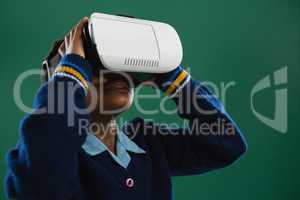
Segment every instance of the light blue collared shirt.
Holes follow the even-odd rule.
[[[109,150],[103,142],[93,134],[91,133],[87,135],[86,140],[82,147],[85,151],[87,153],[92,156],[103,153],[104,151],[108,151],[112,158],[120,165],[126,169],[128,166],[131,160],[131,158],[127,151],[134,152],[132,153],[142,154],[146,152],[136,144],[125,134],[124,134],[119,128],[117,132],[116,149],[116,154],[115,154]]]

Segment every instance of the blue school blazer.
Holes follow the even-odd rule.
[[[40,88],[36,95],[34,105],[35,111],[24,118],[20,125],[20,136],[16,147],[7,153],[8,170],[5,183],[7,198],[26,200],[115,200],[119,199],[142,200],[172,200],[171,176],[196,175],[231,165],[246,152],[246,143],[238,127],[224,110],[219,102],[208,89],[195,80],[181,67],[161,77],[160,81],[171,83],[160,88],[176,103],[178,116],[188,121],[189,126],[181,128],[172,128],[151,122],[145,121],[139,116],[121,127],[122,132],[129,138],[136,150],[125,149],[130,159],[125,167],[119,164],[107,150],[92,154],[87,152],[83,147],[86,142],[88,132],[80,129],[80,120],[90,120],[89,114],[76,112],[74,107],[85,108],[85,97],[91,77],[91,67],[85,59],[75,54],[70,54],[63,57],[51,80]],[[64,92],[63,98],[55,98],[54,103],[49,101],[49,96],[57,94],[59,90]],[[69,83],[80,87],[71,96],[68,90]],[[50,106],[57,108],[58,105],[63,106],[64,112],[59,112]],[[215,111],[211,115],[200,111],[207,110]],[[45,109],[49,112],[42,112],[41,108]],[[218,129],[222,122],[222,130]]]

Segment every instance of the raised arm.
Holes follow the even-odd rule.
[[[86,133],[80,129],[78,121],[82,119],[89,120],[89,115],[84,113],[80,114],[77,109],[85,109],[86,105],[85,99],[88,89],[87,82],[91,80],[91,66],[74,47],[77,43],[71,40],[77,40],[73,30],[73,34],[66,36],[65,42],[70,42],[65,46],[67,54],[62,58],[51,79],[38,90],[34,102],[34,112],[26,116],[20,123],[20,135],[18,143],[16,147],[7,153],[7,157],[8,171],[5,185],[8,198],[25,199],[71,199],[73,191],[80,189],[78,181],[78,153],[82,144],[85,140]],[[77,27],[81,25],[85,21],[82,20]],[[69,44],[74,44],[71,48]]]
[[[165,87],[159,86],[168,95],[173,95],[172,100],[177,104],[178,114],[181,118],[188,120],[188,126],[180,128],[170,128],[163,126],[153,124],[153,128],[158,132],[159,141],[161,145],[169,166],[172,175],[184,175],[199,174],[227,166],[233,163],[245,153],[246,149],[246,144],[241,132],[238,127],[229,115],[223,108],[221,104],[208,89],[199,82],[192,79],[190,75],[184,71],[182,67],[178,67],[175,71],[160,77],[160,85],[165,84]],[[179,80],[180,76],[184,77]]]

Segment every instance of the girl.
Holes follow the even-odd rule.
[[[112,200],[120,199],[143,200],[163,200],[172,199],[171,176],[178,176],[199,174],[227,166],[236,161],[246,150],[246,144],[238,128],[227,113],[223,109],[219,102],[209,91],[180,66],[168,73],[156,75],[153,83],[176,103],[178,115],[182,118],[188,120],[190,127],[186,128],[167,128],[151,122],[146,122],[141,118],[136,118],[126,124],[122,128],[118,128],[115,122],[116,116],[131,106],[133,97],[132,89],[126,79],[112,72],[105,75],[101,80],[92,72],[92,68],[85,58],[82,39],[83,26],[89,21],[85,16],[65,37],[64,42],[59,46],[60,61],[51,77],[38,91],[34,103],[35,112],[28,115],[22,120],[20,127],[20,136],[17,146],[7,154],[8,172],[6,180],[6,193],[9,198],[32,200]],[[216,133],[210,127],[219,121],[226,124],[224,133]],[[99,125],[100,129],[92,131],[82,127],[82,122]],[[87,107],[97,95],[97,106],[91,110]],[[201,126],[211,131],[207,133],[194,127]],[[105,109],[116,112],[99,112],[100,105]],[[92,85],[101,91],[100,95],[95,94]],[[203,110],[212,112],[204,114]],[[74,114],[70,121],[70,113]],[[78,112],[84,110],[88,112]]]

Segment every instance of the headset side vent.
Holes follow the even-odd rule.
[[[159,61],[157,60],[140,59],[135,58],[125,58],[124,63],[124,65],[130,66],[141,67],[158,67],[159,65]]]

